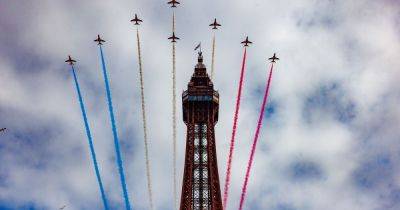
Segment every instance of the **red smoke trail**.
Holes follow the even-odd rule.
[[[227,167],[225,182],[224,190],[223,205],[224,209],[226,209],[227,202],[229,189],[230,182],[231,168],[232,161],[234,148],[235,139],[236,133],[237,123],[239,112],[241,96],[244,74],[246,58],[247,50],[245,46],[242,63],[240,78],[238,92],[236,100],[236,106],[235,110],[233,126],[231,139],[230,143],[230,147],[228,160]]]
[[[242,210],[245,198],[248,183],[250,172],[252,165],[256,148],[261,127],[265,109],[266,104],[269,92],[269,89],[271,81],[272,76],[273,66],[274,63],[271,63],[271,67],[270,69],[268,81],[266,87],[262,105],[258,121],[257,127],[254,138],[253,142],[249,161],[247,167],[247,169],[241,195],[240,202],[239,210]]]

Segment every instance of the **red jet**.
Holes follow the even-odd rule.
[[[176,4],[180,4],[181,3],[175,0],[172,0],[170,1],[166,4],[171,4],[171,8],[172,7],[176,8]]]
[[[70,65],[72,66],[72,64],[73,66],[76,61],[77,60],[72,59],[70,55],[69,55],[67,60],[64,62],[66,62]]]
[[[248,35],[245,40],[241,42],[242,45],[243,43],[245,47],[250,46],[248,45],[253,43],[250,41],[249,42]]]
[[[98,38],[93,41],[98,42],[98,45],[102,45],[103,41],[104,42],[106,41],[102,39],[101,38],[99,34],[97,37]]]
[[[214,27],[211,29],[219,29],[216,27],[222,26],[218,23],[217,22],[215,17],[213,24],[212,22],[209,26],[210,26]]]
[[[140,22],[144,22],[136,16],[138,15],[136,14],[135,13],[135,18],[131,20],[131,22],[135,22],[134,25],[140,25],[139,21]]]

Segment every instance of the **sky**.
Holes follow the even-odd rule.
[[[248,48],[246,69],[232,172],[232,179],[228,209],[237,209],[246,168],[268,72],[267,58],[276,52],[280,59],[275,67],[269,99],[249,184],[245,209],[258,210],[400,210],[400,58],[400,3],[396,0],[359,0],[351,1],[329,0],[289,1],[254,0],[182,1],[176,12],[177,35],[182,39],[177,43],[177,96],[185,89],[197,62],[194,48],[201,40],[206,67],[210,70],[212,31],[208,26],[215,17],[223,25],[216,33],[216,49],[214,86],[220,93],[219,121],[216,127],[216,141],[220,183],[224,181],[229,144],[243,48],[240,43],[247,35],[254,44]],[[103,47],[106,58],[130,199],[134,209],[149,209],[145,171],[143,133],[142,129],[135,28],[129,21],[137,13],[144,21],[140,27],[151,164],[155,208],[161,210],[173,210],[172,181],[172,77],[171,45],[167,39],[171,33],[172,10],[161,0],[111,1],[46,0],[26,1],[0,0],[0,127],[7,127],[7,131],[0,135],[0,209],[57,209],[65,205],[68,210],[103,209],[71,72],[64,61],[69,53],[78,61],[76,68],[86,106],[101,174],[109,201],[113,209],[123,209],[122,193],[116,165],[114,147],[98,50],[94,40],[99,33],[107,41]],[[182,119],[181,100],[178,96],[178,190],[182,181],[186,130]]]

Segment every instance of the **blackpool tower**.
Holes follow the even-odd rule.
[[[187,127],[186,149],[183,181],[180,208],[180,210],[222,210],[222,204],[219,177],[217,163],[217,158],[215,142],[215,133],[214,128],[218,119],[219,97],[218,92],[214,90],[213,84],[208,75],[203,60],[202,53],[199,51],[198,60],[194,72],[188,85],[188,89],[184,91],[182,96],[183,114],[183,120]]]

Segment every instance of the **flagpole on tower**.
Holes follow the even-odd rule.
[[[201,42],[199,42],[199,43],[195,48],[194,50],[197,51],[195,50],[201,49],[199,50],[200,54],[202,51],[201,46]]]

